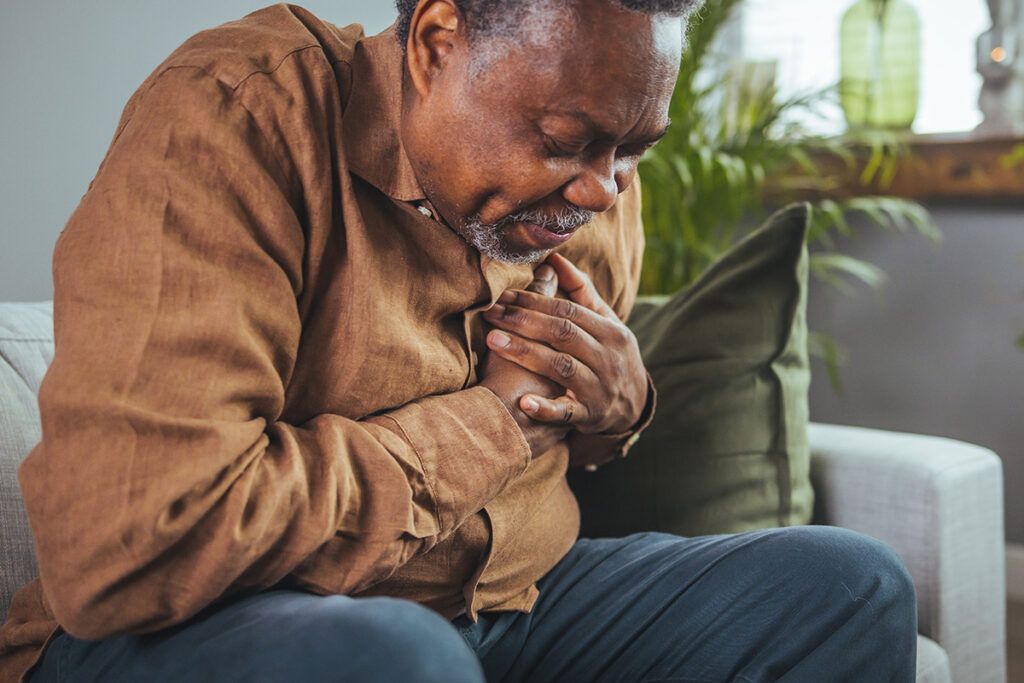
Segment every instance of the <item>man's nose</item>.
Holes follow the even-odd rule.
[[[599,157],[591,158],[588,163],[581,168],[579,173],[564,187],[563,196],[567,201],[584,209],[600,213],[609,209],[613,206],[620,190],[615,167],[615,157],[613,153]]]

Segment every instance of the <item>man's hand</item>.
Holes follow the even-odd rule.
[[[630,430],[640,418],[647,399],[646,375],[635,337],[598,293],[587,275],[562,256],[554,254],[547,261],[557,272],[558,282],[572,300],[559,299],[534,292],[508,290],[484,316],[499,329],[488,333],[487,344],[493,352],[564,387],[565,395],[558,398],[530,393],[520,398],[519,405],[526,414],[538,421],[572,426],[582,433],[618,433]]]
[[[571,425],[559,424],[548,424],[534,420],[521,411],[520,402],[524,395],[540,396],[551,399],[561,396],[564,392],[560,385],[490,351],[482,363],[480,384],[487,387],[499,397],[516,420],[532,450],[533,457],[537,457],[563,440],[571,429]],[[541,265],[535,272],[534,280],[527,289],[536,295],[544,297],[554,297],[557,291],[558,282],[554,269],[549,265]]]

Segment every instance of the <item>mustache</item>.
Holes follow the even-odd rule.
[[[496,224],[498,228],[517,223],[530,223],[538,225],[552,232],[559,234],[565,234],[575,231],[593,220],[596,213],[571,204],[564,209],[553,214],[540,211],[535,209],[516,212],[502,219]]]

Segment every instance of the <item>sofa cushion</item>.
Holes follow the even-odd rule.
[[[952,678],[950,662],[947,653],[940,645],[926,637],[918,635],[917,645],[916,683],[952,683]]]
[[[620,536],[643,531],[661,531],[684,536],[740,532],[758,528],[809,524],[813,506],[807,437],[809,369],[806,343],[807,235],[810,205],[799,203],[779,212],[716,261],[693,285],[659,305],[638,303],[629,321],[658,392],[658,406],[653,420],[626,459],[613,461],[594,472],[571,471],[568,478],[580,504],[583,536]]]
[[[41,438],[40,422],[37,398],[40,383],[53,356],[52,302],[40,303],[0,303],[0,614],[5,618],[13,593],[36,576],[37,572],[33,543],[17,479],[17,470],[20,463]]]

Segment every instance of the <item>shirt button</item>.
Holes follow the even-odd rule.
[[[599,467],[595,464],[586,464],[584,467],[585,471],[590,472],[595,472],[598,468]]]
[[[433,214],[431,210],[427,207],[423,205],[418,205],[417,210],[424,216],[429,218],[433,218]]]

